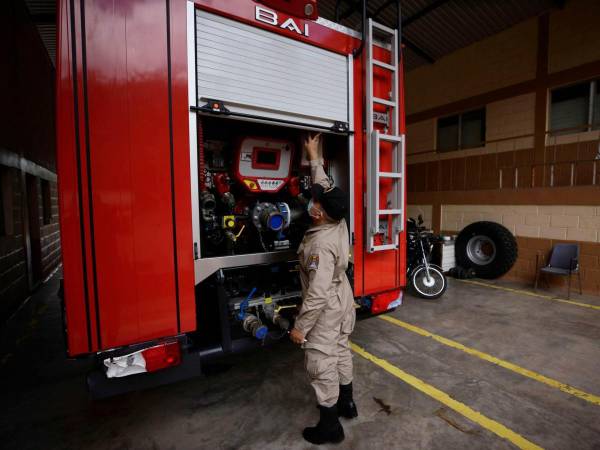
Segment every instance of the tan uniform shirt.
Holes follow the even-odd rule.
[[[303,303],[294,327],[308,339],[305,348],[316,348],[326,353],[336,345],[342,322],[350,316],[354,317],[354,301],[351,287],[345,272],[348,266],[350,250],[349,243],[349,235],[345,219],[336,222],[310,227],[298,249]],[[319,161],[311,161],[312,182],[321,184],[325,189],[329,189],[331,185]]]

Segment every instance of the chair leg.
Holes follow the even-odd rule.
[[[537,290],[538,286],[539,276],[540,274],[539,269],[536,273],[534,285],[534,290]]]
[[[579,270],[577,273],[578,277],[578,281],[579,287],[580,295],[582,295],[582,288],[581,277],[581,273]]]
[[[546,288],[549,289],[550,289],[550,285],[548,279],[548,277],[545,273],[542,278],[543,281]]]
[[[569,272],[568,279],[568,292],[567,299],[570,299],[571,281],[571,277],[572,278],[571,274]]]

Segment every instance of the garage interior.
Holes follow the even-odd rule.
[[[359,322],[352,337],[355,368],[355,395],[360,418],[343,422],[347,438],[338,448],[500,449],[505,448],[600,449],[600,245],[600,27],[600,4],[593,0],[535,0],[525,1],[407,0],[402,2],[407,138],[408,217],[420,215],[434,232],[452,236],[473,222],[485,220],[504,224],[516,237],[520,254],[511,271],[498,280],[451,279],[444,297],[429,302],[407,294],[402,305],[393,312]],[[0,87],[7,101],[0,127],[0,316],[1,320],[0,373],[3,385],[0,437],[3,448],[125,449],[308,448],[299,431],[318,416],[304,371],[302,353],[290,343],[232,357],[207,366],[204,377],[102,400],[90,400],[84,381],[92,361],[66,359],[59,292],[60,273],[54,102],[56,35],[55,0],[10,0],[0,5],[5,66]],[[575,289],[567,300],[565,278],[551,277],[550,285],[532,290],[537,267],[557,243],[578,243],[583,295]],[[320,16],[360,30],[359,1],[320,0]],[[395,1],[369,0],[368,14],[388,26],[396,26]]]

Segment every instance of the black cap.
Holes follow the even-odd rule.
[[[337,187],[331,188],[326,190],[321,184],[314,184],[312,187],[312,196],[314,200],[319,202],[329,217],[335,220],[340,220],[345,217],[348,210],[348,197],[344,191]]]

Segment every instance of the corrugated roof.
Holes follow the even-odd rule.
[[[556,7],[559,2],[554,0],[402,0],[402,21],[407,21],[424,10],[431,9],[428,13],[411,22],[403,27],[403,36],[405,40],[405,67],[407,71],[428,63],[499,32]],[[397,23],[397,12],[395,1],[383,0],[368,0],[368,14],[373,15],[379,8],[381,11],[376,20],[391,27],[395,27]],[[335,20],[335,7],[337,0],[319,0],[319,14],[330,20]],[[339,21],[344,25],[354,29],[360,29],[361,25],[360,7],[350,15]],[[341,0],[340,15],[349,10],[354,0]],[[409,45],[413,44],[423,52],[421,54]]]
[[[403,22],[430,8],[432,10],[402,28],[405,40],[405,69],[409,71],[419,66],[430,62],[540,14],[556,6],[560,0],[402,0]],[[52,61],[55,64],[56,46],[56,25],[55,20],[56,0],[24,0]],[[392,27],[396,27],[397,17],[395,1],[385,0],[368,0],[368,11],[370,15],[380,10],[377,21]],[[339,10],[342,15],[346,12],[351,12],[339,22],[351,28],[359,30],[361,25],[360,3],[355,0],[341,0]],[[337,0],[319,0],[319,12],[322,17],[335,21],[335,7]]]
[[[24,0],[27,6],[32,20],[37,28],[43,43],[47,50],[53,65],[55,66],[56,54],[56,0]]]

